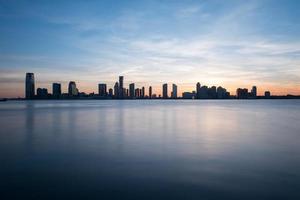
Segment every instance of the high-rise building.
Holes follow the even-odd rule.
[[[176,84],[172,84],[172,96],[171,97],[175,99],[177,98],[177,85]]]
[[[129,94],[130,98],[134,98],[135,96],[135,84],[133,83],[132,82],[129,86]]]
[[[117,81],[114,86],[114,97],[117,98],[119,97],[119,85]]]
[[[109,88],[109,96],[112,97],[113,95],[113,89],[111,88]]]
[[[255,86],[253,86],[251,92],[251,96],[254,98],[258,97],[257,96],[257,87]]]
[[[35,95],[35,85],[34,74],[32,73],[26,73],[25,88],[25,98],[28,99],[33,99]]]
[[[209,98],[209,97],[208,93],[209,89],[208,87],[204,85],[204,87],[203,85],[200,89],[199,96],[200,99],[205,99]]]
[[[145,96],[145,87],[142,87],[141,92],[141,98],[144,98]]]
[[[239,99],[247,99],[248,97],[248,89],[244,88],[245,89],[239,88],[238,88],[236,92],[236,97]]]
[[[54,98],[59,98],[61,95],[61,84],[59,83],[53,83],[52,86],[52,93]]]
[[[168,86],[166,82],[164,85],[163,83],[162,92],[162,97],[165,99],[169,98],[168,97]]]
[[[152,96],[152,86],[150,86],[149,89],[149,97],[151,100]]]
[[[99,85],[98,83],[98,92],[99,96],[103,96],[101,97],[106,96],[107,96],[107,85],[105,84],[100,83]]]
[[[135,90],[135,97],[138,98],[140,97],[140,90],[141,89],[137,88]]]
[[[227,92],[225,88],[222,88],[220,85],[217,89],[217,98],[220,99],[226,98],[226,92]]]
[[[217,98],[217,91],[216,86],[211,86],[213,87],[208,88],[208,98],[213,99]]]
[[[69,96],[77,96],[78,94],[78,90],[76,86],[76,83],[74,81],[70,81],[69,84],[68,88],[68,92]]]
[[[119,76],[119,98],[123,98],[124,96],[123,82],[124,78],[123,76]]]
[[[48,97],[48,90],[45,88],[37,88],[37,98],[40,99],[47,99]]]
[[[199,99],[200,99],[200,94],[201,84],[198,82],[196,85],[196,98]]]

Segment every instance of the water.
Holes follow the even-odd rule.
[[[191,101],[193,100],[163,101],[156,100],[150,101],[75,101],[9,101],[0,103],[0,191],[1,199],[173,199],[300,199],[300,100],[266,100],[238,101],[234,100],[216,101]]]

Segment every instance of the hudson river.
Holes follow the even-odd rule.
[[[300,199],[300,100],[186,100],[145,100],[119,101],[115,100],[81,101],[63,101],[14,101],[0,102],[0,199],[121,199],[154,199],[183,199],[187,200],[212,199]]]

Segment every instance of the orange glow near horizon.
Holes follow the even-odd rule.
[[[259,96],[263,96],[265,91],[270,91],[272,95],[285,95],[289,94],[294,95],[300,95],[300,87],[295,86],[291,85],[280,86],[276,86],[269,84],[262,84],[257,86],[257,91]],[[25,83],[17,83],[13,84],[0,84],[0,98],[9,98],[24,97],[24,93]],[[77,86],[80,92],[84,92],[88,94],[94,92],[96,95],[98,92],[98,83],[87,82],[81,81],[76,81]],[[157,96],[161,95],[162,91],[162,83],[160,84],[156,83],[151,85],[150,83],[145,84],[139,83],[140,84],[135,84],[135,88],[140,88],[144,86],[145,88],[146,95],[148,95],[148,89],[150,85],[152,86],[152,93],[157,95]],[[231,95],[236,95],[236,88],[247,88],[250,93],[252,86],[245,86],[244,84],[240,84],[236,83],[237,84],[226,84],[220,85],[229,91]],[[176,84],[178,87],[178,97],[181,97],[183,92],[191,92],[196,90],[196,83],[192,84],[188,84]],[[40,83],[36,82],[35,89],[39,88],[47,88],[49,93],[52,93],[52,83]],[[68,88],[68,83],[62,83],[62,92],[67,94]],[[168,93],[170,97],[172,88],[172,83],[168,83]],[[128,89],[129,82],[124,81],[124,87]],[[111,84],[107,84],[107,91],[109,88],[113,88],[113,84],[109,83]],[[209,88],[213,85],[208,85]],[[215,85],[218,87],[219,85]]]

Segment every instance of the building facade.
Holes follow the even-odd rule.
[[[25,98],[28,99],[33,99],[35,96],[35,83],[34,74],[32,73],[26,73],[25,88]]]

